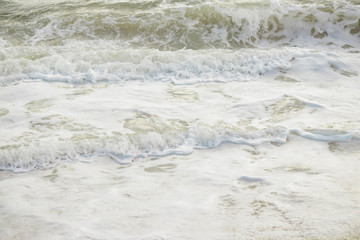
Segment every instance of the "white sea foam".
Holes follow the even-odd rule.
[[[289,133],[295,133],[307,139],[331,142],[350,142],[358,135],[356,131],[359,126],[357,122],[351,118],[357,110],[353,106],[349,110],[337,106],[335,102],[322,103],[329,97],[320,92],[314,99],[313,92],[303,94],[298,90],[305,86],[311,86],[312,82],[294,83],[298,86],[289,92],[288,83],[279,86],[277,81],[271,80],[271,75],[256,81],[223,83],[224,89],[219,88],[219,83],[213,83],[190,85],[171,85],[160,82],[128,82],[124,85],[100,85],[96,84],[73,86],[63,83],[25,82],[15,85],[9,85],[0,89],[3,101],[0,113],[3,141],[0,149],[1,169],[20,172],[38,168],[52,167],[62,162],[77,161],[82,157],[107,156],[121,164],[130,163],[134,158],[159,157],[169,155],[184,155],[192,153],[196,149],[206,149],[219,147],[223,143],[243,144],[256,146],[267,143],[286,144]],[[338,93],[338,101],[342,98],[356,93],[356,87],[343,93]],[[21,96],[15,100],[12,94],[15,90]],[[310,89],[317,89],[317,84]],[[344,122],[344,118],[352,120]]]
[[[306,71],[316,71],[318,75],[332,73],[335,69],[340,73],[358,74],[355,68],[342,60],[339,56],[333,53],[321,52],[314,52],[297,48],[265,49],[246,49],[234,51],[224,50],[197,50],[161,51],[149,49],[131,49],[100,47],[73,49],[74,45],[66,48],[55,49],[31,48],[27,58],[18,58],[16,54],[9,55],[6,50],[2,50],[7,57],[0,66],[0,82],[4,84],[25,79],[43,80],[51,82],[84,83],[88,82],[93,83],[99,82],[120,83],[133,80],[152,81],[166,81],[178,84],[191,84],[205,82],[247,81],[257,79],[265,74],[274,74],[280,70],[284,71],[293,69],[299,72]],[[38,52],[49,52],[37,59],[32,56]],[[18,54],[23,54],[24,49]]]
[[[120,82],[132,80],[161,81],[169,81],[180,84],[215,81],[244,81],[257,78],[261,75],[279,68],[288,69],[291,65],[290,60],[297,55],[298,50],[294,49],[274,50],[243,50],[239,51],[207,50],[201,51],[185,50],[173,52],[144,49],[115,49],[103,48],[74,51],[72,47],[61,49],[39,59],[7,58],[1,66],[1,82],[5,83],[28,78],[49,81],[58,81],[72,83],[95,82]],[[37,48],[29,50],[37,52]]]
[[[289,143],[281,146],[270,145],[246,146],[226,145],[206,151],[196,151],[190,156],[170,156],[158,159],[138,161],[129,167],[120,166],[100,157],[92,158],[92,164],[85,164],[81,162],[60,165],[50,169],[23,174],[1,173],[0,189],[2,207],[0,211],[3,215],[0,221],[1,226],[8,230],[3,232],[3,236],[8,238],[16,237],[37,239],[60,238],[127,239],[131,240],[156,239],[228,239],[233,237],[262,239],[267,237],[293,239],[307,239],[298,235],[302,233],[318,238],[344,237],[348,239],[357,239],[357,232],[359,209],[359,177],[355,154],[348,155],[341,152],[348,145],[333,145],[334,152],[327,151],[327,144],[311,141],[292,135]]]
[[[59,141],[51,138],[47,138],[31,143],[16,145],[17,144],[1,146],[0,155],[0,169],[5,170],[10,170],[16,172],[23,172],[39,168],[46,168],[53,167],[57,164],[72,161],[77,161],[80,157],[107,156],[121,164],[129,164],[134,158],[161,157],[169,155],[187,155],[193,152],[194,149],[205,149],[217,147],[224,143],[242,144],[254,146],[265,143],[277,143],[284,144],[288,135],[287,129],[279,127],[266,129],[257,131],[242,131],[231,129],[215,129],[208,126],[202,126],[197,128],[191,127],[187,133],[177,136],[150,132],[146,134],[132,135],[117,137],[112,136],[108,138],[85,139],[78,141],[72,139]],[[302,130],[291,130],[290,132],[305,138],[313,140],[331,142],[350,142],[355,133],[335,133],[329,130],[321,130],[310,132]]]
[[[126,164],[139,157],[143,158],[151,156],[158,157],[169,155],[186,155],[191,153],[195,149],[203,149],[216,147],[225,142],[230,143],[256,145],[267,142],[285,143],[287,134],[286,128],[273,128],[256,131],[233,130],[233,132],[229,129],[218,129],[207,126],[199,126],[197,127],[190,127],[188,131],[177,135],[170,131],[161,133],[155,131],[151,131],[147,133],[142,133],[120,136],[95,137],[89,133],[81,135],[74,134],[72,138],[56,140],[52,137],[41,138],[39,135],[37,140],[33,139],[26,143],[3,145],[0,150],[0,169],[18,172],[28,171],[37,168],[48,168],[65,161],[73,161],[79,159],[79,156],[107,156],[122,164]]]
[[[130,239],[320,239],[359,239],[360,191],[359,187],[360,121],[359,95],[360,83],[360,5],[358,0],[238,0],[234,1],[216,0],[135,0],[65,0],[7,0],[0,3],[0,239]]]

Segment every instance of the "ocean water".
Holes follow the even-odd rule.
[[[0,239],[255,239],[360,239],[360,38],[360,0],[208,0],[133,0],[0,0]]]

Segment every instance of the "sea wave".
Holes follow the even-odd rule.
[[[75,84],[104,82],[111,83],[122,83],[133,80],[171,82],[175,84],[192,84],[210,82],[251,81],[269,73],[277,73],[286,71],[296,66],[304,70],[308,67],[326,70],[357,75],[356,71],[343,61],[341,57],[333,53],[312,51],[308,49],[294,48],[255,49],[231,50],[216,49],[206,50],[194,50],[160,51],[156,49],[138,49],[95,45],[91,46],[87,45],[85,52],[83,48],[75,49],[74,45],[59,48],[25,47],[12,52],[8,49],[0,49],[0,84],[4,85],[24,80],[55,82],[63,82]]]
[[[154,157],[160,157],[168,155],[186,155],[192,153],[194,149],[204,149],[215,148],[224,143],[242,144],[255,146],[266,143],[286,144],[289,134],[295,134],[306,139],[329,142],[348,142],[355,138],[360,139],[359,133],[355,131],[341,131],[321,129],[312,129],[308,130],[298,129],[288,129],[282,126],[274,126],[262,128],[240,124],[232,124],[222,121],[212,124],[207,124],[200,122],[192,123],[177,119],[162,119],[157,116],[139,112],[136,117],[124,120],[118,127],[114,127],[113,131],[109,132],[87,125],[77,123],[58,115],[53,115],[34,121],[30,121],[30,128],[21,135],[13,137],[0,146],[0,169],[18,172],[24,172],[36,169],[53,167],[62,162],[77,161],[81,157],[106,156],[121,164],[128,164],[137,158]]]
[[[60,162],[77,160],[79,156],[107,156],[122,164],[126,164],[137,158],[153,156],[157,157],[176,154],[180,155],[189,154],[195,149],[215,148],[224,142],[240,144],[256,145],[268,142],[286,143],[287,129],[283,127],[271,127],[264,129],[255,129],[249,130],[243,129],[238,126],[219,123],[213,126],[205,124],[200,124],[190,125],[183,121],[168,120],[163,121],[153,116],[138,116],[137,118],[127,120],[123,126],[131,131],[128,133],[113,132],[109,134],[98,132],[93,129],[83,130],[79,133],[73,126],[69,132],[70,122],[68,127],[60,125],[63,123],[34,123],[33,128],[41,132],[51,132],[51,135],[33,135],[19,136],[18,139],[23,139],[15,142],[0,146],[0,169],[5,170],[10,170],[16,172],[23,172],[38,168],[45,168],[52,167]],[[53,137],[57,135],[54,127],[61,131],[64,136],[64,129],[70,137]]]
[[[139,46],[164,50],[224,48],[229,49],[268,46],[284,46],[306,45],[310,46],[315,43],[332,44],[337,43],[353,45],[359,43],[360,29],[360,6],[357,1],[281,1],[270,0],[266,1],[139,1],[130,2],[106,1],[52,1],[48,2],[38,1],[21,2],[17,1],[0,1],[0,34],[8,45],[46,45],[57,46],[62,45],[68,41],[101,39],[106,40],[116,40],[123,46],[137,47]],[[341,42],[346,37],[347,43]]]

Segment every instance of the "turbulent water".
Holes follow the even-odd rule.
[[[222,156],[247,156],[245,152],[252,152],[254,160],[266,153],[273,159],[295,159],[306,162],[308,157],[327,165],[326,159],[348,159],[337,169],[359,169],[360,138],[360,0],[230,0],[190,0],[90,0],[0,0],[0,167],[1,173],[26,172],[36,169],[59,170],[61,166],[79,166],[79,174],[85,173],[84,167],[97,168],[94,159],[106,159],[106,169],[130,165],[138,160],[150,165],[152,159],[185,156],[192,160],[202,153],[209,158],[193,162],[191,166],[206,170],[213,164],[219,168],[228,162]],[[249,188],[256,186],[270,186],[269,182],[257,177],[240,176],[235,184],[250,184]],[[282,235],[291,239],[300,238],[319,239],[333,234],[330,230],[322,232],[318,229],[310,234]],[[284,169],[288,172],[310,172],[307,167],[274,165],[268,169]],[[358,187],[348,187],[354,195],[352,204],[346,205],[355,213],[360,209],[351,207],[360,202]],[[145,168],[151,173],[173,168],[167,162],[155,168]],[[202,239],[194,236],[176,235],[180,228],[173,229],[173,239]],[[228,142],[243,149],[241,154],[235,149],[220,150]],[[252,206],[259,209],[276,207],[262,202],[253,202]],[[220,234],[206,239],[244,239]],[[85,238],[67,238],[72,239],[101,239],[106,235],[90,234]],[[241,232],[246,240],[255,236],[234,228],[228,232]],[[347,215],[340,219],[358,224],[357,220]],[[293,216],[287,216],[289,225],[296,226]],[[235,207],[237,199],[230,200],[225,205]],[[7,219],[15,225],[14,218],[7,214]],[[328,190],[336,195],[341,195],[338,190]],[[330,204],[324,214],[335,207]],[[209,157],[215,149],[221,152]],[[260,237],[280,237],[272,234]],[[329,224],[328,228],[343,227]],[[198,154],[196,149],[207,149]],[[298,233],[300,228],[290,230]],[[350,229],[357,229],[349,223]]]
[[[72,83],[97,82],[125,82],[131,80],[159,80],[180,83],[207,81],[228,81],[232,80],[241,81],[258,76],[275,68],[289,68],[291,59],[301,52],[298,48],[311,48],[315,45],[352,49],[358,45],[360,32],[359,9],[359,1],[188,1],[119,1],[1,1],[0,20],[0,58],[2,62],[0,72],[0,83],[5,84],[26,79],[40,79],[46,81],[62,81]],[[269,48],[277,49],[269,52]]]
[[[195,148],[215,147],[224,142],[255,144],[274,141],[284,143],[289,130],[314,139],[329,141],[335,140],[349,141],[354,135],[358,136],[358,118],[349,118],[347,124],[328,129],[325,125],[313,122],[305,126],[298,124],[288,124],[288,120],[300,114],[308,121],[310,116],[303,113],[318,110],[320,118],[326,112],[340,118],[339,113],[328,107],[328,98],[321,99],[319,103],[311,103],[319,97],[317,92],[321,83],[327,86],[358,84],[360,29],[360,1],[122,1],[35,1],[0,1],[0,51],[1,117],[2,139],[0,149],[0,168],[6,170],[21,171],[50,166],[64,160],[74,160],[79,155],[108,155],[120,162],[126,162],[134,158],[151,155],[188,154]],[[255,95],[264,81],[276,88],[284,88],[270,94],[268,89],[259,97]],[[144,87],[141,92],[131,95],[134,80]],[[214,110],[221,107],[224,112],[214,112],[215,122],[206,113],[208,108]],[[222,91],[224,83],[231,83],[237,91]],[[301,91],[307,89],[310,85],[315,87],[303,99]],[[199,83],[211,83],[210,89]],[[215,100],[218,94],[222,95],[221,102]],[[349,86],[355,95],[357,89]],[[158,103],[147,107],[150,102]],[[243,100],[245,96],[252,99]]]

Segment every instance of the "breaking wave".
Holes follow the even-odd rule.
[[[57,131],[66,131],[71,137],[61,137],[57,138],[48,136],[44,137],[38,134],[18,137],[18,141],[0,147],[0,169],[18,172],[28,171],[37,168],[44,168],[51,167],[63,161],[72,161],[77,160],[79,156],[107,156],[122,164],[127,164],[136,158],[152,156],[158,157],[168,155],[176,154],[180,155],[189,154],[195,149],[214,148],[225,142],[232,143],[254,145],[269,142],[286,143],[287,129],[282,127],[272,127],[264,129],[259,129],[247,130],[233,125],[233,126],[222,123],[212,126],[204,124],[198,124],[190,126],[186,122],[178,120],[172,120],[162,121],[156,118],[147,116],[139,116],[135,119],[130,119],[124,122],[124,127],[131,131],[127,134],[114,131],[111,134],[88,129],[87,131],[83,130],[79,132],[69,123],[49,121],[41,123],[33,123],[33,129],[42,132],[52,132],[51,136],[55,136]]]
[[[160,50],[199,49],[219,48],[232,49],[267,46],[283,46],[310,45],[314,42],[333,43],[339,40],[339,34],[352,42],[359,42],[360,30],[360,6],[358,1],[277,1],[273,0],[261,1],[161,1],[148,1],[119,2],[111,1],[77,1],[73,2],[63,1],[31,1],[27,2],[9,1],[0,1],[0,32],[7,45],[17,45],[25,43],[32,45],[44,45],[59,46],[75,40],[116,40],[121,46],[155,48]]]

